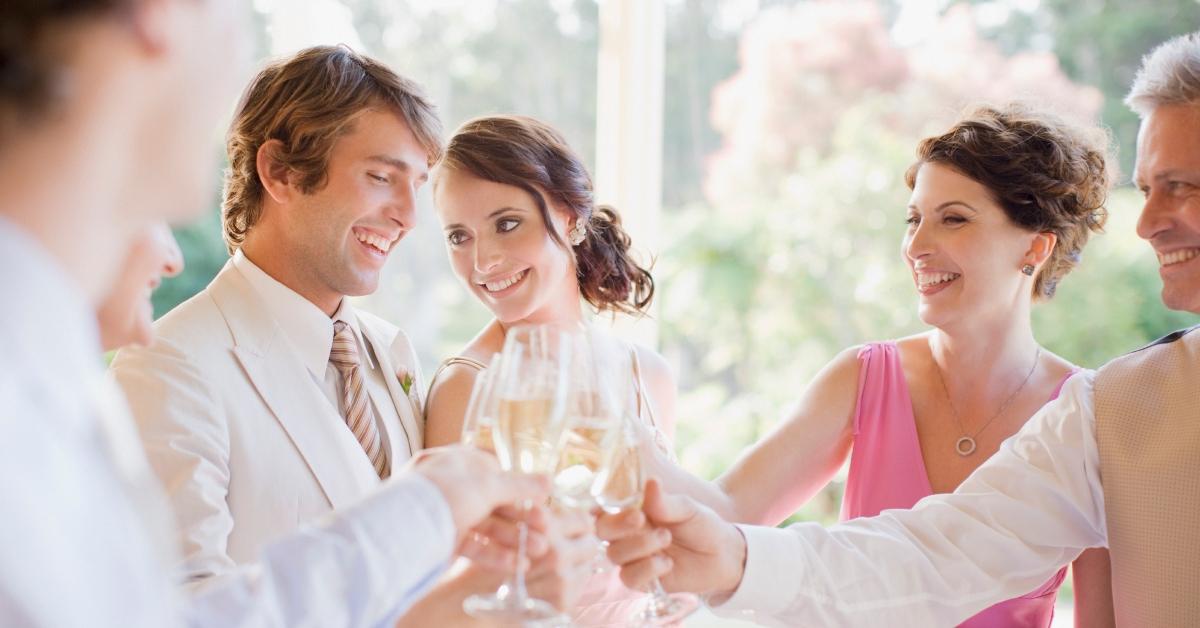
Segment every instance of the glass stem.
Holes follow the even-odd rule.
[[[528,598],[526,586],[526,569],[525,560],[527,551],[528,531],[526,520],[533,505],[531,501],[526,500],[520,504],[520,520],[518,524],[518,542],[516,566],[511,586],[508,592],[522,605]]]
[[[518,547],[517,562],[514,581],[514,595],[518,601],[523,601],[527,599],[527,595],[525,573],[525,561],[528,532],[528,528],[526,523],[523,519],[518,525]]]
[[[670,597],[664,589],[658,577],[655,577],[652,582],[651,596],[647,608],[647,614],[652,617],[661,617],[671,614],[671,609],[672,601]]]

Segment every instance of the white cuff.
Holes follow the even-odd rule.
[[[796,534],[785,529],[746,525],[737,525],[746,540],[746,561],[741,582],[731,597],[711,607],[720,615],[757,621],[756,616],[774,617],[791,605],[794,597],[793,588],[788,583],[795,584],[797,570],[806,569],[804,555]]]

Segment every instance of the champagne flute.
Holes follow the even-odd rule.
[[[548,326],[518,326],[509,330],[493,384],[495,411],[492,433],[497,457],[503,469],[535,474],[552,474],[556,468],[564,425],[567,374],[569,369],[573,337],[561,329]],[[463,602],[463,609],[474,617],[512,622],[540,622],[559,617],[559,612],[552,604],[529,596],[525,584],[525,554],[528,529],[523,519],[519,524],[517,568],[512,578],[492,594],[471,596]],[[527,509],[533,505],[527,502],[521,508]]]
[[[465,412],[462,430],[461,442],[495,454],[494,435],[496,412],[495,382],[500,360],[499,354],[493,354],[488,367],[482,370],[475,379]]]
[[[613,440],[606,454],[603,469],[596,477],[593,494],[601,509],[610,514],[641,508],[644,494],[644,480],[639,445],[643,440],[638,433],[636,414],[626,412],[619,438]],[[643,606],[630,617],[631,626],[676,626],[680,621],[698,609],[699,597],[690,593],[666,593],[656,577],[652,582],[650,591]]]
[[[588,328],[582,333],[571,371],[567,410],[566,434],[554,480],[554,498],[556,503],[568,509],[590,513],[599,506],[591,492],[596,476],[601,470],[612,439],[620,437],[623,400],[632,393],[632,366],[631,355],[625,346],[594,328]],[[597,540],[595,556],[592,563],[592,573],[597,576],[613,568],[607,557],[608,542]]]
[[[623,396],[629,393],[631,363],[627,354],[614,348],[616,343],[593,329],[578,335],[569,376],[564,440],[554,479],[556,501],[567,508],[589,512],[597,506],[591,488],[602,466],[609,439],[619,437]]]

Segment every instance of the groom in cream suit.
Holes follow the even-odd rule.
[[[232,258],[207,288],[160,319],[151,347],[121,350],[111,367],[128,397],[152,466],[166,487],[180,528],[184,554],[182,579],[199,582],[256,559],[267,542],[364,497],[423,446],[420,386],[416,357],[404,333],[379,318],[355,309],[345,297],[373,293],[389,251],[413,225],[415,196],[440,148],[440,127],[433,110],[415,85],[381,65],[340,46],[305,50],[262,71],[246,91],[226,141],[230,160],[224,200],[224,227]]]
[[[228,135],[223,225],[232,258],[207,288],[157,321],[152,346],[121,350],[111,368],[129,399],[149,461],[168,493],[180,531],[181,579],[200,589],[260,557],[270,543],[327,514],[365,498],[423,447],[422,390],[416,358],[404,333],[378,318],[355,309],[346,297],[374,293],[389,252],[414,225],[415,195],[440,151],[440,123],[417,86],[384,66],[343,47],[316,47],[270,65],[259,73],[244,93]],[[544,513],[545,526],[529,536],[531,590],[565,608],[579,591],[574,574],[589,571],[594,552],[590,518]],[[404,615],[405,626],[470,622],[461,611],[464,596],[495,589],[503,575],[482,564],[460,564]],[[398,519],[396,534],[417,534]]]

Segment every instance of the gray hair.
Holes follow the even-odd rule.
[[[1157,47],[1145,57],[1124,102],[1143,119],[1159,106],[1170,104],[1200,103],[1200,31],[1173,38]]]

